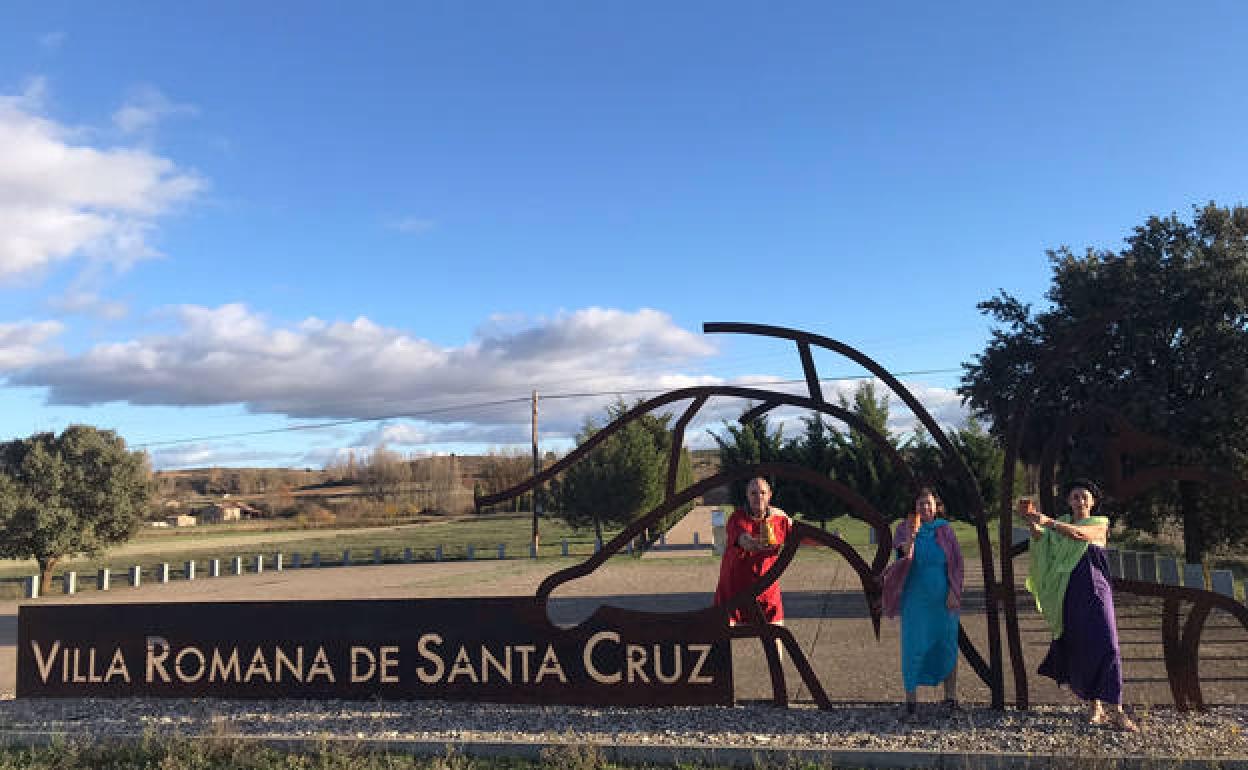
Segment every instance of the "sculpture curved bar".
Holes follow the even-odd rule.
[[[756,598],[784,574],[802,542],[814,542],[836,550],[858,574],[877,638],[880,630],[880,577],[889,557],[891,534],[884,516],[868,501],[840,482],[800,466],[783,463],[765,463],[729,469],[677,491],[677,474],[685,429],[713,397],[728,397],[757,402],[740,417],[744,422],[785,405],[837,418],[871,441],[899,471],[912,491],[917,483],[903,457],[887,439],[851,411],[825,401],[812,350],[823,348],[852,360],[886,385],[912,412],[941,450],[945,470],[971,504],[966,513],[977,531],[984,585],[989,658],[985,661],[960,625],[959,646],[966,660],[989,688],[993,708],[1004,708],[1004,667],[999,610],[1003,615],[1018,708],[1028,708],[1028,687],[1017,612],[1013,559],[1028,549],[1028,542],[1013,544],[1013,481],[1026,431],[1029,412],[1043,375],[1084,342],[1088,324],[1070,332],[1065,343],[1055,344],[1013,395],[1015,402],[1003,430],[1006,437],[998,522],[1001,571],[997,576],[981,490],[970,468],[933,417],[899,380],[864,353],[836,340],[803,331],[768,325],[724,322],[704,324],[705,333],[740,333],[789,340],[797,346],[808,394],[800,395],[763,388],[723,385],[676,389],[634,405],[551,467],[506,490],[475,498],[478,509],[518,497],[564,472],[632,420],[672,403],[690,401],[675,424],[663,502],[635,520],[587,560],[549,575],[536,591],[543,604],[559,586],[589,574],[673,511],[713,488],[755,476],[789,479],[817,487],[840,500],[877,532],[877,550],[869,564],[843,539],[796,520],[774,564],[747,587],[705,616],[726,622],[727,612],[740,608],[751,621],[730,628],[733,638],[758,638],[763,645],[776,703],[788,703],[777,644],[786,648],[813,698],[823,709],[831,706],[826,694],[790,629],[765,623]],[[1122,457],[1167,448],[1167,442],[1137,430],[1115,412],[1095,407],[1068,417],[1050,437],[1042,453],[1040,482],[1044,509],[1055,510],[1053,487],[1058,450],[1089,424],[1103,425],[1111,437],[1103,456],[1103,477],[1110,492],[1125,500],[1167,480],[1198,481],[1248,491],[1248,482],[1194,466],[1148,467],[1127,474]],[[1179,708],[1202,708],[1197,651],[1201,632],[1212,608],[1226,609],[1248,629],[1248,608],[1210,591],[1114,579],[1115,590],[1163,599],[1163,645],[1172,693]],[[1180,622],[1180,607],[1193,606],[1186,619]]]
[[[1160,438],[1139,430],[1115,410],[1099,406],[1092,406],[1064,418],[1045,444],[1042,452],[1039,478],[1045,510],[1057,510],[1057,503],[1051,491],[1055,488],[1057,456],[1076,436],[1090,434],[1089,428],[1099,428],[1106,439],[1101,458],[1105,492],[1119,502],[1126,502],[1163,483],[1177,481],[1193,481],[1248,492],[1248,481],[1192,465],[1164,465],[1147,467],[1128,473],[1125,458],[1159,452],[1179,453],[1179,448]],[[1248,631],[1248,607],[1230,598],[1207,590],[1114,578],[1111,583],[1115,591],[1163,600],[1162,643],[1168,681],[1176,707],[1185,710],[1205,708],[1199,676],[1199,639],[1211,610],[1217,608],[1229,612]],[[1180,629],[1179,617],[1181,606],[1192,605],[1187,618]],[[1011,549],[1012,557],[1027,550],[1029,543],[1023,542]]]

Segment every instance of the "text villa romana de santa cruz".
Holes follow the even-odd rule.
[[[336,683],[342,678],[351,683],[401,684],[407,670],[423,685],[502,682],[509,684],[540,684],[548,679],[568,685],[569,675],[553,644],[508,644],[493,648],[485,644],[449,648],[440,634],[427,632],[419,637],[408,661],[401,645],[349,645],[346,666],[334,664],[324,646],[174,646],[163,636],[147,635],[141,662],[130,661],[120,645],[108,650],[31,641],[31,652],[42,684],[55,680],[63,684],[133,683],[138,675],[148,685],[209,682],[250,683]],[[581,668],[593,682],[603,685],[630,684],[709,685],[715,682],[705,671],[711,644],[639,644],[622,642],[620,633],[606,630],[591,635],[580,652]],[[617,659],[618,666],[600,663],[600,658]]]

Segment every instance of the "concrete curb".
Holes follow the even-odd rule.
[[[617,765],[674,767],[693,765],[731,767],[793,768],[810,766],[824,768],[933,768],[953,770],[1038,770],[1044,768],[1111,768],[1115,770],[1248,770],[1248,756],[1212,758],[1180,758],[1174,757],[1046,755],[992,752],[924,752],[920,751],[841,748],[812,749],[771,747],[765,748],[655,744],[649,745],[628,744],[615,746],[601,745],[596,747],[606,760]],[[440,741],[409,739],[357,738],[333,736],[306,737],[227,734],[210,738],[242,741],[288,751],[311,751],[328,746],[354,747],[370,751],[426,757],[444,756],[451,752],[472,758],[513,758],[541,762],[543,751],[562,748],[584,750],[588,744],[512,742]],[[118,734],[99,736],[65,732],[0,731],[0,746],[43,746],[76,738],[132,744],[144,740],[142,734]]]

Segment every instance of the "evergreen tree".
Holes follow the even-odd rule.
[[[852,426],[848,431],[836,434],[837,456],[833,476],[870,502],[888,518],[900,517],[908,510],[911,491],[906,483],[905,474],[896,467],[886,451],[880,447],[866,434]],[[899,448],[898,438],[887,428],[890,414],[888,394],[877,395],[874,381],[864,381],[855,389],[852,400],[841,394],[838,399],[842,408],[849,410],[884,438],[891,447]],[[850,509],[842,504],[840,513],[849,513]]]
[[[623,527],[660,504],[664,498],[669,458],[673,437],[669,426],[670,416],[645,414],[627,423],[568,469],[559,484],[551,486],[551,495],[560,515],[574,528],[593,527],[597,538],[602,539],[605,526]],[[687,451],[681,450],[676,487],[688,486],[692,478],[691,465]],[[593,421],[588,419],[578,435],[578,444],[582,444],[602,429]],[[615,421],[630,408],[622,400],[607,408],[607,424]],[[691,502],[671,515],[669,521],[685,514],[692,506]]]
[[[970,417],[963,426],[955,431],[947,431],[949,440],[970,469],[978,485],[986,516],[995,515],[999,504],[1000,484],[1004,461],[1004,452],[997,441],[974,417]],[[946,518],[968,520],[975,504],[973,493],[955,482],[958,476],[940,448],[920,426],[905,451],[905,457],[915,476],[920,482],[935,485],[946,507]],[[1023,488],[1020,469],[1020,476],[1015,485],[1016,491]]]
[[[783,454],[785,461],[810,469],[830,477],[834,474],[839,454],[838,433],[819,413],[803,418],[804,429],[802,433],[785,444]],[[818,521],[825,525],[827,520],[841,514],[843,507],[831,493],[805,484],[783,484],[783,489],[776,501],[777,505],[792,513],[800,513],[804,518]]]
[[[707,430],[718,446],[721,471],[743,466],[771,462],[783,462],[787,460],[780,427],[773,431],[765,413],[743,424],[725,421],[723,429],[726,436]],[[734,481],[731,487],[732,501],[741,508],[746,505],[746,488],[749,479]],[[773,504],[782,508],[787,505],[784,488],[791,485],[778,478],[771,484],[773,492]]]

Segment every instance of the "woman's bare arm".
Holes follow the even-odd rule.
[[[1107,544],[1108,527],[1104,525],[1092,525],[1078,526],[1046,517],[1045,525],[1059,534],[1073,540],[1085,541],[1103,547]]]

